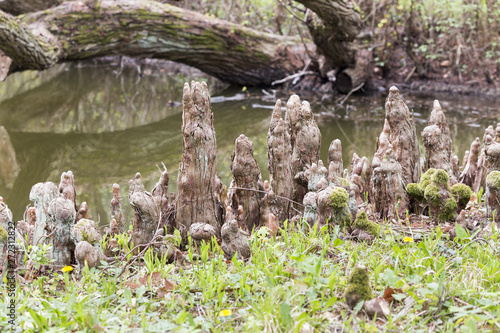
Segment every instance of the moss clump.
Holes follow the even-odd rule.
[[[407,189],[406,189],[409,196],[413,197],[414,198],[419,202],[423,203],[421,204],[426,204],[426,201],[424,195],[426,187],[431,184],[431,179],[432,175],[437,171],[433,168],[429,168],[424,174],[423,173],[419,182],[420,183],[412,183],[408,184]]]
[[[455,218],[455,214],[457,210],[457,204],[456,200],[452,197],[449,197],[442,206],[438,215],[438,220],[441,221],[453,221]]]
[[[339,179],[340,183],[340,186],[345,189],[347,190],[350,189],[350,183],[347,179],[343,178],[341,178]]]
[[[99,229],[96,224],[93,220],[85,219],[80,219],[78,223],[73,226],[71,231],[73,240],[77,243],[83,241],[85,241],[93,245],[101,240],[101,236],[99,232]]]
[[[333,188],[331,193],[329,197],[329,204],[333,209],[333,217],[331,221],[335,224],[344,227],[349,227],[351,224],[351,215],[348,208],[349,196],[347,192],[344,188],[337,186]]]
[[[8,234],[4,227],[0,226],[0,241],[4,243],[6,243],[7,242]]]
[[[409,196],[414,198],[419,202],[423,202],[424,198],[424,190],[423,192],[419,185],[419,183],[410,183],[409,185],[408,183],[406,190]]]
[[[344,296],[347,304],[352,309],[361,301],[366,301],[372,299],[373,295],[369,281],[369,277],[367,272],[365,268],[361,266],[356,266],[352,271],[348,279],[347,283],[348,283]]]
[[[432,174],[431,179],[431,183],[435,183],[440,185],[444,185],[449,191],[449,184],[448,186],[449,177],[446,171],[441,169],[438,169]]]
[[[380,226],[377,224],[369,220],[365,211],[361,211],[357,216],[353,226],[354,229],[358,229],[363,230],[374,236],[378,237],[380,230]]]
[[[489,187],[493,188],[500,189],[500,171],[493,171],[489,173],[486,179],[486,182]]]
[[[439,187],[436,185],[429,185],[425,190],[424,194],[424,198],[427,203],[432,206],[439,206],[442,200]]]
[[[335,209],[341,209],[348,206],[348,202],[349,198],[347,191],[344,188],[340,187],[335,187],[332,192],[330,196],[330,205]]]
[[[458,206],[457,211],[460,211],[465,208],[471,197],[472,193],[472,191],[470,187],[464,184],[459,183],[452,186],[451,191],[456,201]]]
[[[465,207],[471,196],[471,191],[468,186],[461,184],[456,184],[452,193],[449,184],[449,176],[445,170],[431,168],[422,175],[419,183],[408,184],[407,189],[407,193],[422,204],[428,205],[435,219],[442,221],[453,221],[458,207]],[[456,204],[458,200],[459,205]]]

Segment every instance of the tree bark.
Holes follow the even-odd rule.
[[[19,17],[0,12],[0,43],[3,52],[13,60],[8,72],[27,69],[46,69],[58,62],[69,60],[77,60],[115,54],[160,58],[181,62],[197,68],[224,81],[244,85],[269,85],[274,81],[295,73],[303,68],[307,58],[305,50],[299,39],[292,37],[286,37],[260,32],[197,13],[154,1],[112,0],[102,0],[98,2],[67,2],[53,8]]]
[[[354,65],[356,48],[353,42],[361,31],[362,26],[362,22],[360,14],[355,8],[353,2],[345,0],[295,0],[308,8],[314,12],[306,16],[306,23],[319,53],[326,57],[328,67],[339,67],[344,68]]]
[[[18,15],[33,12],[44,10],[58,5],[64,1],[62,0],[4,0],[0,2],[0,10],[13,15]]]

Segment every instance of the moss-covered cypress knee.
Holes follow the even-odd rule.
[[[361,266],[356,266],[352,271],[348,279],[347,283],[347,287],[344,295],[347,305],[352,309],[361,301],[366,301],[372,299],[373,295],[369,281],[369,276],[367,271],[365,267]]]
[[[455,199],[457,203],[457,211],[458,213],[465,208],[471,197],[472,193],[472,191],[470,187],[464,184],[458,183],[460,184],[455,184],[451,189],[453,196]]]
[[[380,230],[380,226],[377,224],[369,220],[367,215],[365,211],[361,211],[357,216],[356,219],[353,224],[353,229],[356,229],[364,231],[373,236],[377,237],[379,234]]]
[[[486,189],[485,193],[486,201],[487,212],[489,217],[493,217],[493,213],[495,210],[495,222],[500,222],[500,171],[493,171],[486,177]]]
[[[454,220],[456,212],[457,206],[456,200],[453,197],[448,183],[449,179],[447,172],[441,169],[438,169],[432,174],[429,185],[425,187],[424,198],[428,205],[433,216],[434,220],[441,221],[441,222]]]

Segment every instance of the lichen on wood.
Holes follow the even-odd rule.
[[[390,129],[390,134],[389,138],[395,158],[401,166],[401,176],[405,186],[410,183],[417,183],[420,176],[420,158],[416,130],[413,117],[410,117],[410,113],[408,108],[404,101],[402,100],[397,87],[392,86],[385,104],[386,116]]]
[[[276,203],[273,210],[280,222],[289,219],[290,201],[283,198],[292,199],[293,191],[293,181],[291,165],[291,157],[292,151],[289,127],[282,118],[281,101],[277,99],[272,115],[269,130],[267,136],[267,146],[268,166],[270,177],[270,183],[271,189],[275,195],[281,197],[276,199]]]
[[[183,147],[182,160],[180,164],[177,185],[177,203],[175,223],[185,241],[191,223],[201,222],[208,223],[213,226],[219,235],[222,222],[222,218],[224,214],[220,215],[221,204],[219,200],[220,194],[220,182],[217,177],[217,154],[216,137],[213,122],[213,115],[211,110],[209,93],[206,83],[200,83],[192,81],[191,88],[187,82],[184,86],[183,97],[183,123],[182,127],[183,137]]]
[[[54,183],[50,182],[44,183],[38,183],[32,187],[30,193],[29,198],[33,203],[35,207],[36,211],[36,218],[34,235],[33,240],[34,245],[45,243],[46,241],[45,237],[46,233],[45,229],[48,221],[49,221],[48,211],[49,205],[52,200],[58,196],[59,192],[58,187]]]
[[[45,228],[47,231],[48,236],[47,238],[52,245],[52,249],[51,258],[54,260],[52,264],[59,266],[66,266],[71,264],[74,259],[74,255],[75,245],[71,238],[71,231],[76,219],[76,213],[74,203],[72,200],[68,199],[62,195],[51,200],[48,209],[49,220]]]
[[[152,195],[146,191],[142,181],[141,173],[137,173],[134,178],[130,180],[129,193],[128,197],[130,205],[131,205],[134,211],[131,240],[135,246],[140,245],[147,245],[153,238],[158,227],[160,211]]]
[[[233,178],[229,192],[229,202],[232,209],[236,209],[241,205],[243,208],[243,215],[241,221],[238,217],[238,225],[249,234],[255,229],[261,226],[261,208],[264,188],[261,179],[261,174],[260,169],[253,155],[254,150],[252,142],[246,136],[242,134],[235,140],[235,147],[231,158],[232,160],[230,168]]]

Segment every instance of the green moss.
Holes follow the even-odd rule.
[[[435,206],[439,206],[441,203],[442,198],[439,192],[439,187],[436,185],[430,185],[428,186],[427,186],[424,193],[424,197],[427,202],[431,205]]]
[[[353,269],[348,279],[348,284],[344,296],[347,303],[350,308],[354,308],[358,302],[362,301],[366,301],[372,299],[373,295],[369,282],[369,277],[367,272],[364,267],[358,267],[358,266]]]
[[[412,183],[408,184],[407,189],[406,189],[409,196],[413,197],[414,198],[419,202],[423,204],[427,204],[427,202],[425,198],[425,191],[427,187],[431,184],[431,179],[432,175],[437,171],[433,168],[429,168],[424,174],[423,173],[419,182],[420,183]]]
[[[436,169],[432,168],[430,168],[422,175],[419,184],[419,186],[422,191],[425,191],[425,188],[431,183],[431,179],[432,175],[436,172]]]
[[[338,225],[342,227],[350,227],[352,219],[352,217],[349,211],[347,206],[341,209],[334,211],[334,215],[333,222],[337,225]]]
[[[457,204],[456,200],[452,197],[449,197],[445,202],[443,206],[442,206],[438,215],[438,220],[442,222],[449,221],[453,221],[455,218],[455,213],[457,209]]]
[[[492,188],[500,189],[500,171],[493,171],[489,173],[486,179],[486,182],[489,187],[494,187]]]
[[[443,169],[438,169],[432,174],[431,178],[431,182],[433,182],[440,185],[445,185],[449,191],[449,184],[448,186],[449,177],[446,171],[442,170]]]
[[[0,241],[4,243],[6,243],[7,242],[8,234],[4,227],[0,226]]]
[[[339,179],[340,183],[340,186],[345,189],[347,190],[350,189],[350,183],[347,179],[343,178],[341,178]]]
[[[347,192],[344,188],[340,187],[334,187],[330,196],[330,205],[335,209],[340,209],[348,206],[348,201],[349,197]]]
[[[380,226],[377,224],[369,220],[365,211],[361,211],[357,216],[353,226],[354,229],[360,229],[366,231],[370,234],[374,236],[378,236],[380,231]]]
[[[455,184],[451,189],[453,196],[457,202],[458,206],[462,209],[466,206],[469,201],[472,194],[472,191],[470,187],[464,184]]]
[[[406,190],[409,196],[415,198],[418,202],[422,202],[425,200],[424,197],[424,192],[420,187],[420,183],[410,183],[409,185],[408,183]]]

